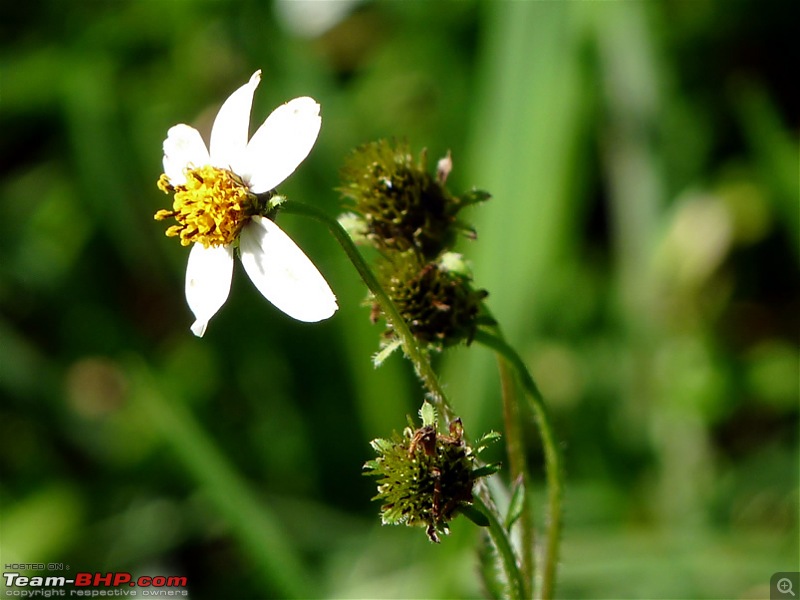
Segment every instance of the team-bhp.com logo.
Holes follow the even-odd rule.
[[[16,572],[4,572],[5,597],[21,597],[25,598],[77,596],[93,597],[108,596],[130,596],[171,597],[188,596],[187,589],[179,589],[187,586],[187,578],[183,576],[142,576],[134,577],[130,572],[78,572],[68,578],[64,576],[29,576]],[[73,589],[64,589],[71,585]]]

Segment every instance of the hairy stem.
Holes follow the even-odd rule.
[[[497,335],[479,329],[475,336],[475,340],[499,353],[516,371],[524,388],[540,432],[545,456],[545,464],[548,489],[548,533],[538,596],[544,598],[553,598],[562,524],[563,476],[560,452],[554,437],[554,433],[550,417],[542,395],[524,363],[516,351]]]
[[[399,339],[406,354],[429,393],[440,415],[449,421],[455,417],[442,387],[427,355],[421,348],[391,299],[386,293],[348,234],[338,221],[312,206],[292,201],[281,204],[281,211],[294,214],[310,217],[326,225],[341,246],[375,299],[379,304],[387,320]],[[513,552],[508,531],[502,526],[499,514],[485,486],[481,486],[474,496],[476,504],[487,516],[490,522],[490,536],[502,558],[511,589],[512,599],[527,597],[525,581]]]
[[[508,454],[510,477],[514,484],[520,483],[523,487],[524,507],[519,519],[521,537],[520,544],[521,567],[526,589],[526,597],[530,597],[533,578],[534,560],[533,561],[534,534],[531,510],[528,500],[529,492],[529,484],[528,467],[525,452],[525,444],[521,424],[521,410],[515,382],[507,360],[502,356],[498,354],[497,359],[502,392],[505,433],[504,437]]]
[[[509,595],[512,600],[520,600],[526,597],[526,586],[506,530],[498,519],[495,513],[477,493],[473,497],[473,503],[489,519],[489,535],[500,556],[509,586]]]

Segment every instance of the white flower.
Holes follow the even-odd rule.
[[[197,336],[203,336],[209,321],[227,300],[232,277],[234,248],[237,243],[242,264],[258,290],[273,304],[288,315],[301,321],[314,322],[329,318],[338,308],[334,294],[320,273],[299,247],[271,220],[258,214],[264,209],[264,199],[256,196],[271,191],[289,176],[306,157],[315,143],[321,124],[318,104],[309,97],[296,98],[274,110],[248,141],[248,131],[253,94],[260,81],[261,72],[257,70],[246,84],[234,92],[221,107],[213,125],[209,150],[197,130],[183,123],[172,127],[164,143],[163,173],[158,186],[166,192],[175,194],[172,210],[161,210],[154,217],[159,220],[174,217],[178,223],[167,230],[167,235],[179,236],[183,245],[193,244],[188,260],[185,289],[187,301],[196,319],[191,329]]]

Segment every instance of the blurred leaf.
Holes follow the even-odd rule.
[[[50,560],[64,562],[64,553],[82,525],[85,507],[79,493],[70,486],[58,485],[50,485],[42,488],[24,499],[13,503],[5,502],[0,519],[3,525],[2,531],[3,559],[4,563],[42,563]]]
[[[746,375],[748,382],[756,397],[761,401],[767,403],[773,407],[787,412],[796,411],[798,404],[798,383],[800,379],[800,357],[797,346],[789,343],[777,340],[770,340],[759,345],[751,351]]]
[[[800,257],[800,221],[797,216],[800,205],[800,183],[797,176],[798,157],[800,153],[800,147],[796,138],[792,139],[785,127],[781,122],[769,94],[757,84],[752,82],[738,82],[735,97],[741,124],[761,172],[761,176],[765,186],[772,191],[769,198],[774,204],[776,210],[781,216],[781,223],[786,227],[793,244],[796,259]]]
[[[551,280],[557,279],[565,261],[569,261],[582,201],[576,194],[579,186],[571,174],[578,160],[590,97],[585,88],[585,74],[579,55],[586,5],[524,2],[497,2],[484,5],[485,32],[480,50],[476,97],[470,122],[471,141],[466,159],[453,154],[454,187],[468,188],[475,185],[491,194],[493,198],[466,216],[473,223],[478,235],[477,243],[465,248],[465,257],[473,263],[475,285],[489,291],[487,304],[512,344],[527,340],[551,297]],[[474,423],[478,413],[490,411],[487,401],[494,364],[480,358],[474,350],[450,355],[457,360],[446,360],[445,379],[450,382],[457,407],[464,419]]]
[[[314,584],[303,572],[303,566],[285,535],[282,527],[268,507],[257,501],[243,479],[238,475],[186,409],[178,404],[166,401],[153,376],[144,365],[134,364],[131,369],[134,388],[134,400],[150,417],[154,426],[158,428],[165,441],[171,445],[177,456],[209,497],[255,564],[259,566],[266,586],[279,588],[282,595],[294,597],[307,597],[307,590]]]
[[[510,531],[515,522],[522,516],[523,512],[526,508],[527,503],[525,486],[523,477],[519,477],[514,484],[511,495],[511,499],[508,507],[504,525],[507,530]]]

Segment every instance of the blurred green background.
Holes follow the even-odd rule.
[[[377,371],[369,363],[382,328],[370,325],[363,287],[339,248],[321,225],[289,215],[278,219],[313,259],[338,294],[341,310],[319,326],[293,322],[262,299],[237,263],[230,297],[202,340],[193,338],[182,286],[187,253],[151,216],[171,201],[154,186],[161,171],[161,143],[170,125],[186,121],[207,134],[219,104],[257,69],[264,70],[251,118],[255,127],[275,106],[298,95],[312,95],[322,105],[323,127],[316,149],[280,192],[339,214],[338,169],[355,145],[382,137],[404,139],[434,159],[452,149],[454,168],[449,184],[456,193],[476,185],[495,197],[469,213],[480,238],[460,244],[490,305],[550,402],[564,450],[567,476],[566,523],[557,596],[565,598],[766,598],[771,573],[798,569],[798,260],[800,248],[798,201],[798,113],[796,3],[728,0],[671,2],[192,2],[187,0],[95,1],[31,0],[5,4],[0,19],[0,475],[0,563],[61,561],[75,570],[187,575],[191,598],[458,598],[479,596],[473,525],[460,518],[440,547],[428,543],[422,530],[379,526],[373,483],[360,475],[371,439],[401,428],[422,402],[420,387],[398,354]],[[485,348],[455,348],[439,361],[445,382],[471,436],[501,426],[495,362]],[[541,499],[541,454],[533,428],[528,436]]]

